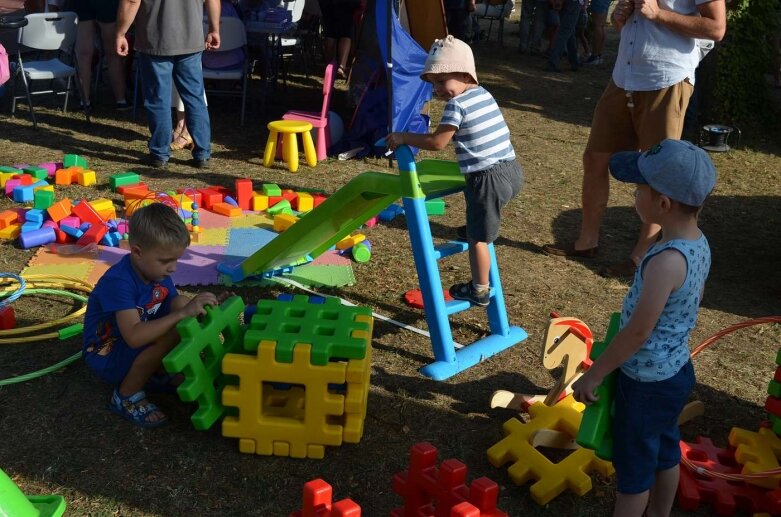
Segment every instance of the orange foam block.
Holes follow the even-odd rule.
[[[240,217],[243,213],[241,208],[228,203],[222,202],[212,204],[211,209],[212,211],[218,214],[223,215],[230,217]]]
[[[71,214],[72,206],[70,199],[67,198],[55,203],[47,209],[49,216],[53,221],[58,222]]]
[[[0,213],[0,229],[4,229],[20,221],[18,212],[11,210],[6,210]]]

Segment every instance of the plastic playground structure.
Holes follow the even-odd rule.
[[[453,241],[434,246],[425,205],[426,200],[439,198],[462,191],[464,187],[464,179],[455,162],[439,160],[423,160],[417,164],[408,146],[400,146],[395,152],[399,167],[399,175],[368,171],[358,175],[299,221],[249,257],[237,264],[220,263],[218,270],[228,275],[235,282],[270,271],[283,269],[308,255],[316,258],[399,198],[403,203],[415,265],[422,293],[435,361],[421,368],[421,373],[435,380],[444,380],[526,339],[528,334],[521,327],[509,325],[493,243],[488,246],[491,259],[490,283],[491,287],[490,303],[487,309],[490,334],[457,350],[452,335],[449,316],[471,308],[470,302],[458,300],[445,302],[437,262],[449,256],[468,250],[467,242]]]

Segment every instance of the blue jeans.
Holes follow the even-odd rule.
[[[166,161],[169,160],[172,129],[171,108],[171,78],[176,86],[185,107],[185,120],[188,130],[194,141],[193,158],[203,160],[210,158],[210,123],[208,111],[204,98],[204,88],[201,59],[202,52],[175,56],[155,56],[139,52],[139,64],[141,73],[144,104],[149,116],[149,128],[151,135],[148,146],[152,157]]]
[[[560,26],[556,39],[549,57],[549,62],[556,68],[558,68],[558,63],[566,45],[568,59],[573,69],[577,69],[579,65],[577,50],[577,44],[575,36],[577,23],[580,16],[581,7],[577,0],[566,0],[563,5],[559,14],[560,18]]]

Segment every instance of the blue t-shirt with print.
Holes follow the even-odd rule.
[[[704,285],[711,265],[711,255],[707,239],[703,235],[695,240],[676,239],[656,244],[651,247],[636,270],[633,283],[622,304],[621,329],[626,325],[634,311],[644,284],[643,275],[644,268],[650,259],[667,249],[674,249],[683,255],[687,264],[686,276],[682,285],[671,293],[651,335],[638,351],[621,366],[621,370],[632,379],[643,382],[662,381],[675,375],[689,360],[690,353],[688,345],[689,335],[695,325]]]
[[[89,297],[85,316],[83,353],[96,352],[119,341],[124,341],[119,331],[116,318],[116,312],[130,309],[137,310],[141,321],[155,320],[169,314],[171,301],[178,293],[171,278],[167,277],[160,282],[144,282],[133,268],[128,254],[106,271],[100,279]]]

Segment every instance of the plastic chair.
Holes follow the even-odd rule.
[[[512,0],[484,0],[483,3],[476,4],[476,9],[473,15],[479,24],[479,20],[489,20],[489,27],[486,36],[486,40],[489,40],[494,21],[498,21],[498,39],[501,46],[503,46],[503,41],[504,21],[509,16],[513,9],[513,4]]]
[[[203,80],[222,80],[241,81],[241,93],[231,90],[206,90],[207,95],[214,95],[241,96],[242,102],[240,120],[240,126],[244,125],[247,90],[248,66],[248,55],[246,29],[242,20],[232,17],[223,17],[220,21],[220,32],[221,38],[219,52],[225,52],[239,49],[243,50],[244,58],[240,64],[234,67],[226,69],[203,68]],[[208,33],[208,25],[204,23],[204,33]]]
[[[324,74],[323,85],[323,100],[320,112],[296,111],[289,111],[284,114],[282,120],[293,120],[307,122],[317,129],[316,151],[317,160],[323,160],[327,159],[327,153],[331,144],[330,133],[330,129],[328,126],[328,115],[333,89],[335,77],[335,70],[338,64],[334,61],[326,66]]]
[[[63,111],[67,113],[67,106],[72,80],[77,74],[76,68],[60,60],[63,53],[72,56],[77,32],[77,15],[73,12],[62,12],[60,13],[36,13],[25,16],[29,24],[19,30],[19,49],[17,53],[18,64],[13,85],[21,77],[25,90],[25,96],[12,96],[11,115],[15,113],[17,99],[27,99],[34,128],[38,129],[32,96],[51,94],[65,96]],[[46,59],[32,60],[23,56],[25,49],[44,51],[59,51],[57,56]],[[31,91],[30,81],[50,80],[52,84],[49,90]],[[67,79],[65,90],[54,90],[54,79]]]
[[[269,122],[267,126],[269,133],[264,154],[264,167],[270,167],[276,155],[278,136],[282,136],[282,156],[290,172],[297,172],[299,163],[297,135],[301,133],[305,156],[308,165],[313,168],[317,163],[317,158],[311,135],[312,125],[308,122],[280,120]]]
[[[304,47],[304,36],[299,30],[298,25],[301,20],[306,0],[283,0],[286,10],[290,11],[292,23],[297,25],[290,35],[283,35],[280,39],[280,55],[282,70],[283,85],[286,87],[287,72],[285,66],[285,58],[293,56],[296,51],[302,56],[305,77],[308,78],[308,70],[306,57],[306,53]]]

